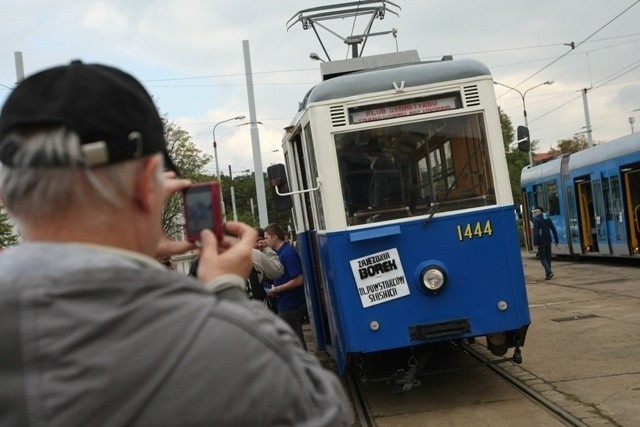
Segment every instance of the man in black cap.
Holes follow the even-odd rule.
[[[111,67],[74,61],[69,65],[45,70],[22,81],[8,97],[0,115],[0,198],[20,227],[25,243],[5,250],[0,258],[0,410],[3,425],[103,425],[347,425],[350,421],[348,402],[336,376],[322,368],[314,357],[303,351],[289,327],[258,304],[243,298],[245,279],[252,266],[251,253],[257,233],[244,223],[226,223],[227,236],[218,241],[210,230],[202,231],[200,263],[196,280],[162,268],[155,258],[192,249],[190,242],[171,242],[163,235],[160,218],[164,202],[173,193],[189,186],[190,181],[175,178],[175,172],[164,173],[164,166],[176,170],[167,155],[161,119],[148,93],[133,76]]]
[[[552,258],[551,255],[552,234],[557,248],[558,243],[558,236],[557,231],[551,219],[544,213],[544,209],[541,207],[536,207],[533,211],[534,216],[533,223],[533,244],[534,248],[537,248],[539,259],[545,271],[545,280],[549,280],[554,277],[551,267]]]

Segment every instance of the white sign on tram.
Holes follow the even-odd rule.
[[[362,304],[364,308],[393,300],[410,294],[407,281],[397,249],[393,248],[385,251],[369,255],[356,259],[350,261],[350,263]]]

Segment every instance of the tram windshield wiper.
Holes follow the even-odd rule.
[[[483,144],[479,142],[475,147],[474,151],[473,151],[464,165],[459,172],[456,174],[454,179],[448,187],[446,191],[441,200],[439,198],[436,202],[431,204],[431,207],[428,213],[428,218],[425,219],[424,224],[426,227],[429,224],[433,217],[448,200],[449,202],[449,196],[456,185],[459,179],[463,174],[469,167],[472,161],[477,155],[478,151],[483,149]]]

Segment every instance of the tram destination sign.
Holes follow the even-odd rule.
[[[425,114],[461,108],[460,96],[456,94],[447,94],[446,96],[432,97],[406,100],[404,101],[350,108],[349,113],[350,120],[352,124],[356,124],[409,116]]]
[[[350,261],[351,268],[354,276],[361,302],[364,308],[375,305],[387,302],[410,294],[406,277],[404,273],[399,255],[396,247],[388,250],[368,255],[362,258],[354,259]]]

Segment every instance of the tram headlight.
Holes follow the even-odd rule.
[[[427,266],[421,273],[420,277],[422,286],[425,291],[431,294],[436,294],[442,291],[446,285],[447,281],[447,277],[445,272],[440,268],[436,266]]]

